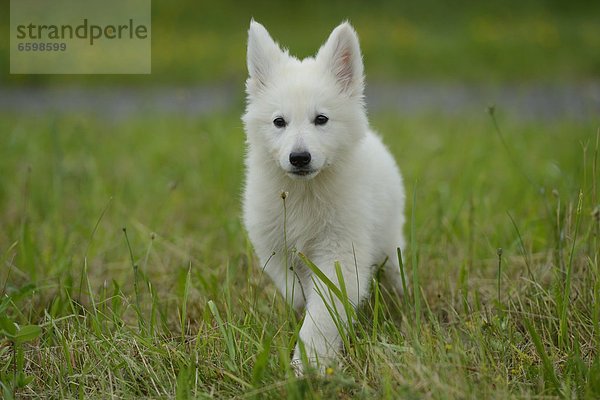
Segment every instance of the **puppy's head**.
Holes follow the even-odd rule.
[[[247,100],[246,112],[243,117],[250,151],[259,151],[266,161],[275,161],[284,173],[293,178],[310,179],[329,166],[340,162],[365,133],[367,124],[363,101],[363,64],[357,35],[349,23],[345,22],[335,28],[316,56],[300,60],[281,50],[261,24],[252,21],[249,29],[247,58],[249,77],[246,82]]]

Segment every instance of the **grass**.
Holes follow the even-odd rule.
[[[511,119],[496,111],[497,132],[489,115],[415,115],[403,120],[392,114],[371,114],[371,124],[382,133],[403,170],[407,191],[407,236],[411,239],[402,269],[408,276],[419,275],[408,287],[406,300],[395,304],[375,280],[372,297],[358,310],[340,367],[297,379],[288,365],[298,329],[296,318],[262,272],[239,221],[244,139],[238,111],[198,119],[156,114],[117,120],[78,115],[30,117],[1,116],[0,184],[0,389],[4,398],[399,398],[598,398],[600,394],[600,262],[597,121],[524,122]]]

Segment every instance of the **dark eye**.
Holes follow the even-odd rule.
[[[324,115],[321,114],[317,116],[314,121],[315,125],[323,125],[327,123],[329,118]]]
[[[287,124],[285,120],[282,117],[278,117],[273,120],[273,123],[276,127],[281,128],[285,127]]]

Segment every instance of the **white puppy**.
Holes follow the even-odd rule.
[[[340,334],[330,310],[336,309],[343,323],[348,323],[341,301],[335,296],[331,296],[325,285],[298,256],[297,252],[304,254],[335,284],[339,285],[334,262],[339,261],[346,287],[349,302],[355,306],[367,295],[375,266],[387,259],[385,274],[392,287],[401,292],[401,282],[396,248],[403,248],[404,194],[401,176],[394,160],[378,136],[369,129],[363,98],[363,64],[357,35],[349,23],[345,22],[335,28],[316,56],[300,60],[281,50],[261,24],[252,20],[249,31],[247,59],[249,74],[246,84],[247,106],[243,120],[247,137],[247,171],[243,209],[245,226],[256,252],[268,275],[295,310],[306,313],[299,335],[311,364],[326,363],[334,360],[342,342]],[[300,360],[300,349],[297,345],[293,364]]]

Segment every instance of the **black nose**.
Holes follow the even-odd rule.
[[[311,160],[311,156],[309,152],[304,151],[302,152],[294,152],[290,153],[289,160],[291,164],[295,167],[300,168],[305,167],[309,164]]]

